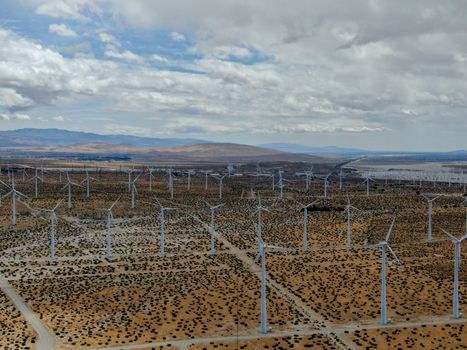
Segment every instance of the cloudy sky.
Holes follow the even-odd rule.
[[[103,133],[164,137],[185,137],[252,144],[272,142],[287,142],[318,146],[331,145],[391,150],[440,150],[467,149],[467,38],[467,1],[411,0],[221,0],[1,0],[0,23],[0,130],[27,127],[52,127]]]

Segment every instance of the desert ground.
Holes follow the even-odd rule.
[[[328,165],[315,166],[308,185],[305,165],[269,164],[236,166],[233,170],[217,165],[173,168],[172,187],[168,169],[115,165],[85,167],[82,163],[48,165],[46,161],[40,164],[2,165],[0,190],[0,349],[263,349],[444,349],[467,348],[466,319],[453,317],[454,243],[443,230],[460,239],[467,234],[465,193],[462,184],[425,181],[374,179],[367,188],[359,172],[340,173]],[[393,221],[386,254],[388,323],[382,323],[380,319],[382,258],[380,242],[384,241]],[[459,312],[467,314],[467,294],[466,239],[461,244],[459,275]],[[261,332],[261,261],[257,253],[262,242],[265,248],[267,332]],[[434,198],[432,220],[432,239],[428,240],[428,205],[425,197]],[[210,244],[211,206],[225,204],[215,210],[214,249]],[[307,209],[308,250],[304,249],[304,205]],[[12,184],[16,191],[16,225],[12,223],[13,211]],[[347,206],[351,204],[350,245],[348,239]],[[331,172],[325,189],[324,177]],[[51,244],[53,221],[55,242]],[[107,211],[113,204],[110,222]],[[68,180],[71,186],[69,207]],[[87,194],[87,175],[89,180],[89,198]],[[55,215],[49,210],[56,206]]]

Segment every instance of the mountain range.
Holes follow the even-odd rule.
[[[93,133],[72,131],[60,129],[47,129],[23,128],[23,129],[0,131],[0,147],[14,147],[37,146],[67,146],[77,144],[93,143],[114,144],[123,144],[132,145],[138,147],[164,147],[203,143],[209,143],[205,140],[182,138],[162,138],[142,137],[126,135],[102,135]]]
[[[178,138],[154,138],[123,135],[102,135],[56,129],[33,129],[29,128],[10,131],[0,131],[0,156],[17,157],[37,157],[68,158],[90,160],[128,160],[154,162],[272,162],[280,161],[299,162],[313,162],[320,158],[307,154],[296,154],[262,147],[231,143],[216,143],[203,140]]]

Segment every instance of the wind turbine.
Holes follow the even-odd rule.
[[[205,191],[209,190],[208,189],[208,175],[209,175],[211,171],[207,170],[208,171],[203,171],[201,172],[205,174]]]
[[[56,210],[60,205],[62,203],[63,199],[59,199],[61,200],[51,209],[42,209],[42,211],[49,212],[50,214],[50,221],[51,219],[50,226],[50,258],[53,259],[55,258],[55,228],[57,221]]]
[[[213,177],[217,179],[219,182],[219,199],[222,199],[223,181],[223,179],[224,179],[226,175],[222,176],[223,177],[215,176],[213,174]]]
[[[43,182],[43,177],[39,176],[38,174],[38,170],[36,167],[35,172],[35,176],[30,179],[30,181],[34,180],[35,182],[35,197],[33,198],[38,198],[38,180],[42,182]]]
[[[188,178],[187,185],[187,190],[190,191],[191,191],[191,175],[195,174],[195,171],[193,170],[188,170],[187,173]]]
[[[106,211],[107,215],[107,222],[106,227],[107,225],[106,244],[106,255],[107,259],[111,259],[112,236],[112,230],[113,214],[112,210],[119,200],[120,200],[121,196],[119,196],[115,202],[107,209],[97,209],[102,211]]]
[[[303,203],[297,202],[301,205],[300,209],[304,211],[303,226],[303,248],[304,252],[309,250],[308,231],[308,209],[317,202],[319,201],[317,200],[314,201],[306,205],[302,204]]]
[[[154,177],[153,172],[157,171],[155,170],[157,169],[150,168],[148,169],[149,175],[149,192],[152,192],[152,181]]]
[[[12,225],[16,225],[16,196],[27,198],[27,196],[20,192],[15,189],[15,181],[14,174],[12,171],[11,176],[11,188],[10,192],[9,192],[2,197],[4,198],[10,196],[12,197]]]
[[[331,173],[330,173],[324,177],[324,198],[327,198],[327,191],[329,183],[328,178],[329,180],[329,177],[333,174]]]
[[[441,230],[451,239],[454,244],[454,274],[453,307],[453,317],[458,320],[462,315],[459,310],[459,273],[461,253],[461,244],[467,237],[467,233],[462,238],[458,239],[448,232],[443,229]]]
[[[70,180],[70,178],[68,172],[66,172],[67,182],[67,184],[60,190],[63,190],[67,188],[68,192],[68,199],[67,203],[68,209],[71,209],[72,207],[71,199],[72,195],[72,186],[74,186],[83,187],[78,184],[74,183]]]
[[[350,249],[352,248],[351,235],[351,221],[353,217],[352,213],[352,209],[357,210],[361,210],[351,205],[349,196],[347,199],[348,201],[346,207],[345,205],[345,210],[347,214],[347,248]]]
[[[159,218],[161,226],[160,227],[160,255],[161,257],[165,256],[165,211],[174,210],[176,210],[176,208],[165,207],[155,198],[156,202],[159,204],[160,208]]]
[[[211,244],[210,249],[211,247],[211,255],[215,255],[216,253],[215,231],[215,210],[220,208],[224,206],[226,204],[221,204],[214,206],[210,205],[207,201],[206,204],[209,208],[211,212],[210,234]]]
[[[135,209],[135,196],[137,192],[136,186],[136,182],[141,175],[140,173],[136,178],[132,180],[131,187],[131,209]]]
[[[311,183],[311,179],[313,176],[312,167],[309,171],[305,171],[304,174],[306,178],[306,191],[308,192],[310,188]]]
[[[392,249],[389,245],[388,242],[390,238],[393,228],[395,221],[395,217],[390,226],[387,234],[385,240],[375,245],[369,246],[371,248],[376,247],[381,248],[381,258],[382,256],[381,265],[381,304],[380,308],[381,316],[381,323],[384,325],[388,324],[391,321],[388,319],[387,300],[387,282],[386,284],[387,276],[387,271],[386,260],[387,258],[386,253],[387,249],[394,257],[398,262],[399,260]]]
[[[128,171],[127,169],[128,177],[128,193],[132,192],[131,191],[132,175],[132,174],[134,170],[135,169],[129,169]]]
[[[440,195],[436,196],[435,197],[430,199],[430,198],[422,194],[422,198],[423,197],[427,200],[428,206],[428,241],[432,242],[432,218],[433,202],[440,197]]]
[[[375,181],[367,175],[365,179],[362,183],[365,184],[366,182],[366,195],[369,196],[370,190],[370,181],[374,181],[373,182]]]
[[[174,196],[174,192],[173,175],[173,169],[171,168],[167,170],[168,176],[168,187],[170,194],[170,199],[173,200]]]
[[[260,313],[261,329],[261,333],[265,334],[272,329],[267,327],[267,287],[266,256],[266,250],[275,251],[288,251],[288,249],[276,246],[266,245],[263,240],[260,236],[258,236],[259,246],[259,251],[255,261],[256,263],[260,258],[261,262],[261,300]]]
[[[228,173],[228,177],[232,177],[231,176],[234,170],[234,168],[233,164],[228,164],[227,169]]]
[[[282,200],[283,196],[283,190],[285,186],[284,184],[283,173],[285,173],[281,170],[279,170],[278,173],[279,178],[278,182],[278,186],[280,190],[280,197]]]
[[[86,175],[85,179],[81,182],[81,184],[85,182],[86,184],[86,198],[90,198],[90,182],[91,180],[95,180],[95,178],[89,176],[89,173],[87,169],[86,171]]]

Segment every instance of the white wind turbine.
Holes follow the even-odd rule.
[[[332,174],[333,173],[330,173],[324,177],[324,198],[327,198],[328,196],[328,190],[329,182],[328,180],[329,178]]]
[[[10,186],[1,180],[0,179],[0,184],[6,187],[6,188],[10,188]],[[2,200],[3,196],[1,194],[0,196],[0,209],[2,206]]]
[[[130,169],[126,171],[128,175],[128,193],[132,192],[131,191],[132,175],[132,174],[134,171],[134,169]]]
[[[352,248],[351,235],[351,220],[353,219],[352,210],[360,210],[360,209],[356,207],[351,205],[350,200],[350,199],[347,195],[347,205],[345,206],[345,210],[347,214],[347,248],[350,249]]]
[[[165,256],[165,212],[171,210],[176,210],[176,208],[165,207],[155,198],[156,202],[159,204],[160,208],[159,216],[160,224],[160,255],[161,257]]]
[[[310,188],[311,182],[311,178],[313,177],[313,173],[312,168],[308,171],[306,171],[304,172],[306,179],[306,191],[308,192]]]
[[[195,171],[193,170],[187,170],[187,172],[186,172],[188,177],[187,184],[187,190],[190,191],[191,191],[191,176],[195,174]]]
[[[68,198],[67,205],[68,209],[71,209],[72,207],[72,201],[71,203],[72,195],[72,186],[74,186],[83,187],[78,184],[74,183],[70,180],[70,178],[68,172],[66,172],[67,182],[67,183],[61,190],[67,189],[68,191]]]
[[[137,177],[132,180],[131,187],[131,209],[135,209],[135,199],[137,191],[136,186],[136,182],[141,175],[140,173]]]
[[[33,198],[38,198],[38,181],[44,182],[43,179],[43,177],[39,176],[37,167],[35,170],[35,176],[30,179],[30,181],[34,180],[35,190],[35,197]]]
[[[149,192],[152,192],[152,181],[154,177],[153,173],[157,170],[156,169],[150,168],[148,169],[149,177]]]
[[[168,187],[170,194],[170,199],[173,200],[174,196],[174,191],[173,174],[173,169],[171,168],[167,170],[168,176]]]
[[[432,242],[432,216],[433,206],[433,202],[441,196],[442,195],[438,195],[432,198],[427,197],[427,196],[422,194],[422,197],[426,199],[428,204],[428,241]]]
[[[208,189],[208,177],[211,172],[210,170],[206,170],[208,171],[203,171],[201,172],[205,174],[205,191],[209,190]]]
[[[272,187],[272,191],[275,191],[275,174],[273,173],[271,173],[270,176],[272,180],[272,185],[271,183]]]
[[[386,253],[387,249],[392,254],[396,261],[401,261],[397,257],[392,249],[389,245],[388,242],[390,238],[393,228],[395,221],[395,217],[390,226],[387,234],[385,240],[375,245],[369,246],[371,248],[375,247],[377,248],[381,248],[381,258],[382,256],[381,265],[381,304],[380,308],[381,316],[381,323],[384,325],[389,323],[387,305],[387,282],[386,284],[387,276],[387,271],[386,260],[387,258]]]
[[[309,250],[308,231],[308,209],[314,205],[319,200],[316,200],[306,205],[303,204],[299,202],[296,202],[301,206],[300,210],[303,210],[304,214],[303,223],[303,248],[304,252]]]
[[[453,317],[458,320],[462,315],[459,310],[459,273],[461,253],[461,244],[467,237],[467,233],[461,238],[459,239],[454,236],[445,230],[443,229],[441,230],[451,239],[454,244],[454,273],[453,296]]]
[[[219,182],[219,199],[222,199],[223,183],[223,179],[224,179],[226,175],[220,176],[222,177],[218,176],[214,176],[213,174],[213,177],[217,179]]]
[[[16,200],[17,200],[16,196],[27,198],[27,196],[20,192],[15,189],[15,181],[14,174],[12,171],[11,176],[11,189],[8,193],[3,196],[3,198],[10,196],[11,196],[12,200],[12,225],[16,225]]]
[[[255,261],[261,260],[261,296],[260,315],[261,329],[261,333],[265,334],[271,330],[267,325],[267,282],[266,259],[266,250],[273,251],[289,251],[290,249],[275,246],[267,245],[264,242],[261,236],[258,236],[259,247],[259,251]]]
[[[283,199],[283,190],[285,186],[284,183],[285,179],[284,181],[283,175],[284,171],[280,170],[278,172],[279,179],[278,180],[278,184],[277,184],[280,190],[280,194],[279,198]]]
[[[369,196],[370,192],[370,183],[371,181],[375,182],[374,181],[368,174],[365,179],[362,183],[365,184],[366,182],[366,195]]]
[[[85,179],[81,182],[81,184],[86,183],[86,198],[90,198],[90,181],[95,180],[96,179],[90,176],[89,177],[89,173],[87,169],[86,171],[86,175]]]
[[[234,167],[233,164],[228,164],[227,169],[228,173],[228,177],[232,177],[231,176],[234,171]]]
[[[216,254],[215,227],[215,213],[216,209],[218,209],[224,206],[226,204],[221,204],[214,206],[210,205],[207,201],[206,204],[209,208],[211,212],[210,234],[210,239],[211,239],[210,243],[211,255],[215,255]]]
[[[103,209],[99,208],[98,210],[107,212],[107,221],[106,225],[107,229],[106,240],[106,256],[109,260],[111,258],[112,238],[112,227],[113,219],[114,219],[112,210],[119,200],[120,200],[121,196],[119,196],[115,202],[107,209]]]
[[[62,203],[63,199],[59,199],[61,200],[51,209],[43,209],[41,210],[50,213],[50,258],[53,259],[55,258],[55,229],[57,222],[56,210],[60,205]]]

